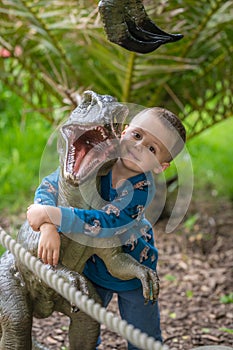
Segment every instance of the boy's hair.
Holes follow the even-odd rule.
[[[158,107],[151,107],[153,108],[148,108],[140,112],[139,114],[143,114],[151,111],[155,118],[159,119],[165,127],[169,129],[173,134],[176,139],[176,141],[174,145],[170,151],[172,159],[179,154],[182,150],[186,141],[186,131],[184,126],[181,121],[175,114],[168,110],[164,108]]]

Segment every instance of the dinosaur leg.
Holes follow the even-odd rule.
[[[31,342],[32,312],[31,303],[26,291],[19,273],[15,267],[15,261],[13,255],[7,252],[0,258],[0,327],[1,331],[0,350],[31,350],[32,345]]]
[[[80,350],[78,349],[87,350],[93,350],[96,348],[97,340],[99,335],[100,329],[99,323],[85,313],[80,311],[71,318],[69,330],[69,334],[70,350]]]
[[[55,307],[56,311],[61,312],[66,315],[70,318],[69,335],[69,350],[93,350],[95,349],[100,330],[100,326],[98,322],[84,312],[82,311],[72,312],[72,308],[68,301],[62,298],[56,303]],[[90,282],[88,280],[89,297],[95,300],[95,302],[101,303],[101,299]]]

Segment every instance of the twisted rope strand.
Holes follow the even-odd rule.
[[[84,295],[73,286],[72,286],[61,277],[57,276],[55,271],[54,271],[35,257],[30,254],[25,248],[18,243],[0,227],[0,243],[7,249],[20,261],[25,265],[42,280],[71,303],[77,305],[78,308],[89,315],[100,323],[104,324],[109,329],[119,334],[136,346],[143,350],[169,350],[167,346],[162,344],[146,334],[135,328],[124,320],[120,319],[119,317],[108,311],[98,303]]]

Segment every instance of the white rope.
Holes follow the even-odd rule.
[[[116,316],[111,312],[108,311],[98,303],[84,295],[73,286],[72,286],[61,277],[57,276],[56,272],[48,268],[48,265],[43,264],[10,236],[0,227],[0,243],[7,249],[21,262],[25,265],[42,280],[71,303],[76,305],[81,310],[89,315],[100,323],[104,324],[109,329],[117,333],[142,350],[169,350],[167,346],[162,344],[151,337],[130,325],[125,321]]]

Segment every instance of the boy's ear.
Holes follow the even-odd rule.
[[[167,169],[170,165],[170,164],[169,162],[165,162],[161,164],[160,165],[157,169],[157,166],[154,170],[155,174],[157,174],[161,173]]]

